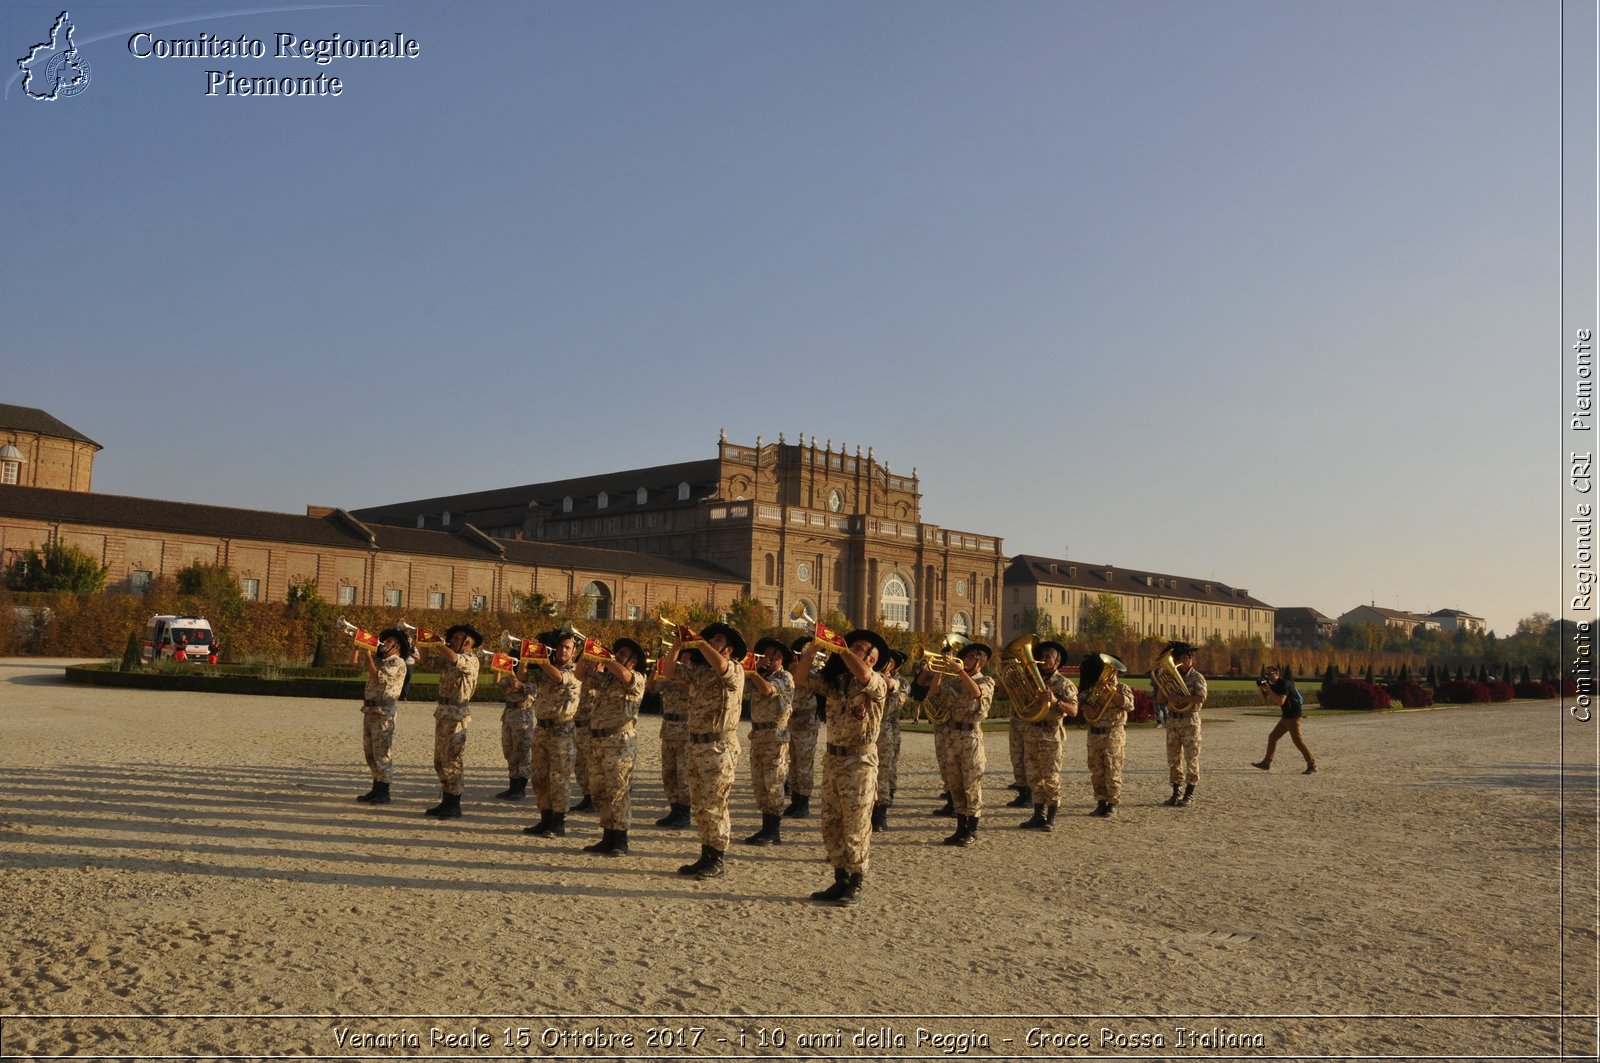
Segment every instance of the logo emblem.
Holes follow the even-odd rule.
[[[21,87],[26,95],[36,100],[51,101],[77,95],[88,87],[91,77],[90,65],[73,44],[74,27],[68,11],[63,10],[51,28],[49,40],[31,47],[26,55],[18,59],[17,63],[22,73]]]

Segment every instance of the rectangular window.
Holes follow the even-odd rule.
[[[392,608],[398,608],[402,606],[403,602],[403,596],[401,588],[387,588],[385,591],[385,605]]]
[[[352,585],[340,585],[337,592],[337,604],[342,605],[354,605],[356,601],[356,587]]]
[[[0,483],[13,485],[18,484],[20,464],[17,462],[6,462],[0,465]]]
[[[641,610],[639,606],[635,605],[631,605],[627,607],[627,618],[630,620],[637,620],[641,619]]]
[[[485,611],[487,607],[487,601],[485,595],[470,595],[469,611],[476,613]]]
[[[147,570],[132,570],[129,574],[129,588],[131,593],[144,594],[147,590],[151,581],[152,573]]]
[[[430,591],[428,595],[428,609],[440,610],[445,608],[445,596],[444,592],[436,591]]]
[[[240,581],[242,597],[245,601],[256,602],[260,600],[260,579],[254,578],[242,577]]]

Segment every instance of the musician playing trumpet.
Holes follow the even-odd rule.
[[[1086,744],[1087,758],[1093,792],[1097,803],[1091,816],[1104,817],[1112,815],[1119,804],[1126,745],[1125,722],[1134,707],[1133,689],[1118,681],[1118,674],[1124,667],[1118,659],[1104,652],[1086,656],[1080,667],[1080,706],[1089,728]]]
[[[995,690],[995,680],[982,672],[994,653],[988,645],[968,641],[956,655],[961,667],[952,674],[934,670],[927,699],[930,718],[944,718],[947,734],[942,771],[957,824],[956,832],[944,840],[944,844],[964,847],[974,844],[982,810],[982,777],[986,763],[982,723],[989,713]]]
[[[794,652],[779,639],[768,637],[757,641],[753,650],[758,656],[757,668],[746,675],[746,684],[751,693],[750,769],[755,799],[762,816],[762,827],[755,834],[743,840],[746,845],[781,845],[781,824],[784,807],[783,784],[788,773],[789,729],[796,693],[794,680],[789,670],[794,664]]]
[[[363,742],[365,759],[372,776],[371,790],[356,798],[360,803],[389,804],[392,775],[392,745],[396,719],[396,702],[404,683],[406,670],[405,659],[411,652],[406,635],[398,629],[387,629],[380,633],[378,649],[365,655],[366,681],[363,694]]]
[[[561,629],[540,634],[535,640],[546,648],[546,656],[529,656],[528,683],[533,692],[534,729],[531,753],[531,786],[542,817],[537,824],[524,829],[524,833],[536,836],[565,837],[565,820],[570,798],[570,785],[575,765],[574,722],[583,688],[575,670],[581,641],[571,629]]]
[[[1064,746],[1063,720],[1078,714],[1078,692],[1076,686],[1060,669],[1067,651],[1059,642],[1045,640],[1034,648],[1035,662],[1047,689],[1039,697],[1041,703],[1026,707],[1026,713],[1033,722],[1017,721],[1016,726],[1023,732],[1025,772],[1033,802],[1033,816],[1019,825],[1023,829],[1052,831],[1060,801]]]

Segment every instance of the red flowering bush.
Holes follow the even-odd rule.
[[[1514,689],[1510,683],[1496,679],[1483,684],[1487,688],[1491,701],[1502,702],[1511,700],[1515,693]]]
[[[1394,699],[1399,701],[1402,706],[1407,708],[1428,707],[1434,703],[1434,691],[1414,681],[1408,680],[1404,682],[1395,682],[1385,685],[1385,691]]]
[[[1487,684],[1469,680],[1452,680],[1439,684],[1435,691],[1436,702],[1445,703],[1460,704],[1475,703],[1485,703],[1491,701],[1491,694]]]
[[[1559,697],[1559,691],[1555,684],[1541,681],[1526,681],[1517,683],[1514,688],[1514,695],[1520,698],[1553,699]]]
[[[1354,679],[1341,679],[1323,683],[1318,695],[1318,701],[1323,707],[1342,710],[1357,710],[1388,709],[1391,703],[1389,693],[1377,685]]]
[[[1136,723],[1150,722],[1155,719],[1154,697],[1148,692],[1134,688],[1134,709],[1128,718],[1129,722]]]

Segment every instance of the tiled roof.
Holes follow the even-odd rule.
[[[4,404],[0,404],[0,431],[10,430],[72,440],[87,443],[102,450],[101,445],[42,410],[34,408]]]
[[[1248,607],[1272,609],[1271,605],[1249,595],[1247,590],[1236,588],[1210,580],[1032,555],[1020,554],[1012,557],[1002,579],[1006,585],[1030,583],[1077,588],[1097,593],[1103,591],[1206,602],[1221,602]]]
[[[43,521],[127,528],[161,533],[306,544],[333,548],[371,548],[428,556],[506,560],[522,564],[680,578],[744,583],[744,577],[708,562],[621,551],[535,542],[503,541],[467,531],[434,531],[394,526],[372,526],[337,510],[324,516],[310,516],[111,495],[16,486],[0,487],[0,516]]]

